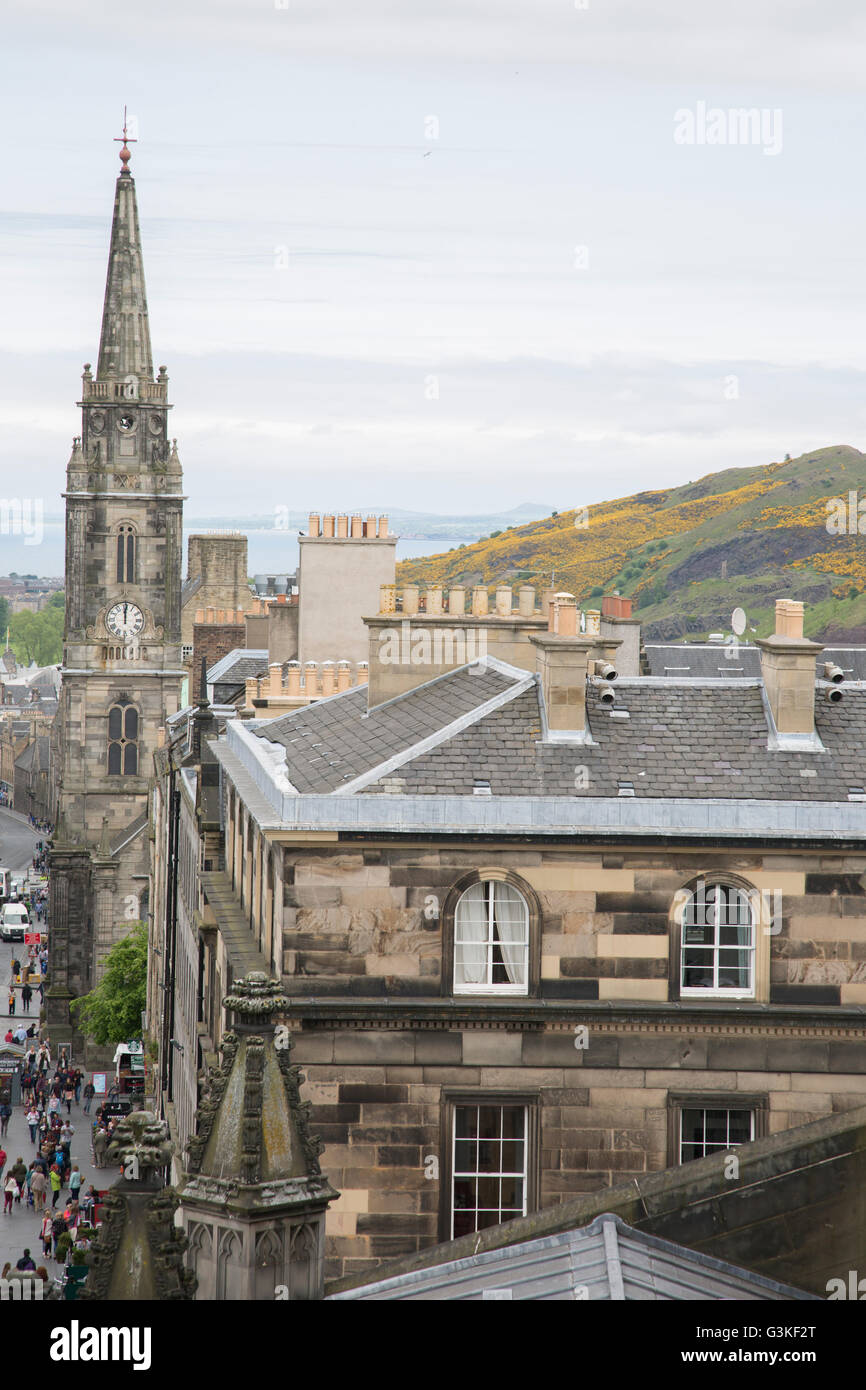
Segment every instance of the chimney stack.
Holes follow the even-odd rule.
[[[575,597],[570,593],[561,592],[550,595],[548,632],[530,634],[530,640],[536,647],[537,672],[540,678],[550,741],[584,743],[588,733],[586,718],[586,686],[589,662],[602,655],[608,660],[612,659],[620,642],[600,639],[597,635],[581,635],[578,630],[578,611]]]
[[[815,735],[815,685],[816,657],[824,647],[803,637],[804,605],[799,602],[783,599],[776,602],[775,632],[768,639],[756,639],[756,646],[760,649],[762,674],[769,704],[779,734]]]

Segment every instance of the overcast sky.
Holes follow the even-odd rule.
[[[866,425],[862,72],[866,66],[866,16],[854,0],[732,0],[717,6],[685,0],[423,0],[253,0],[153,0],[129,10],[103,0],[8,0],[4,8],[0,112],[5,139],[0,225],[0,495],[44,496],[47,511],[59,508],[84,360],[95,363],[123,103],[138,124],[134,154],[155,363],[166,363],[191,514],[377,506],[474,512],[538,501],[559,509],[841,442],[861,447]],[[774,136],[746,144],[677,143],[675,131],[702,109],[763,109]]]

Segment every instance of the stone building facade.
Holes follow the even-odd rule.
[[[802,615],[782,604],[756,679],[611,678],[617,637],[583,632],[568,596],[557,596],[547,627],[532,625],[536,672],[491,657],[429,678],[416,666],[414,687],[376,704],[382,679],[265,723],[229,721],[223,737],[204,740],[220,767],[222,847],[218,871],[199,876],[199,913],[212,941],[242,942],[280,975],[314,1128],[326,1143],[321,1166],[341,1195],[327,1211],[327,1269],[330,1277],[361,1274],[394,1257],[708,1154],[728,1150],[866,1104],[866,854],[864,693],[859,683],[815,681],[816,645],[802,638]],[[202,1031],[221,1027],[212,1007],[201,1000]]]

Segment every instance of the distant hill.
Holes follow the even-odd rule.
[[[634,599],[646,636],[659,641],[701,637],[714,630],[728,631],[733,607],[742,607],[758,636],[772,632],[775,600],[782,596],[806,603],[806,634],[836,641],[866,641],[866,455],[849,446],[834,446],[763,466],[719,472],[677,488],[651,491],[498,529],[498,533],[439,555],[403,561],[398,567],[398,583],[485,584],[529,582],[572,592],[586,606],[615,590]],[[863,502],[863,535],[848,533],[848,515],[832,499],[847,504],[850,492]]]

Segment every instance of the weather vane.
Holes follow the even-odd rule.
[[[137,137],[129,137],[127,131],[127,107],[124,105],[124,118],[123,133],[122,137],[114,137],[114,143],[122,143],[122,148],[119,154],[120,159],[122,163],[122,173],[128,173],[128,163],[131,157],[131,152],[128,148],[128,142],[137,143]]]

